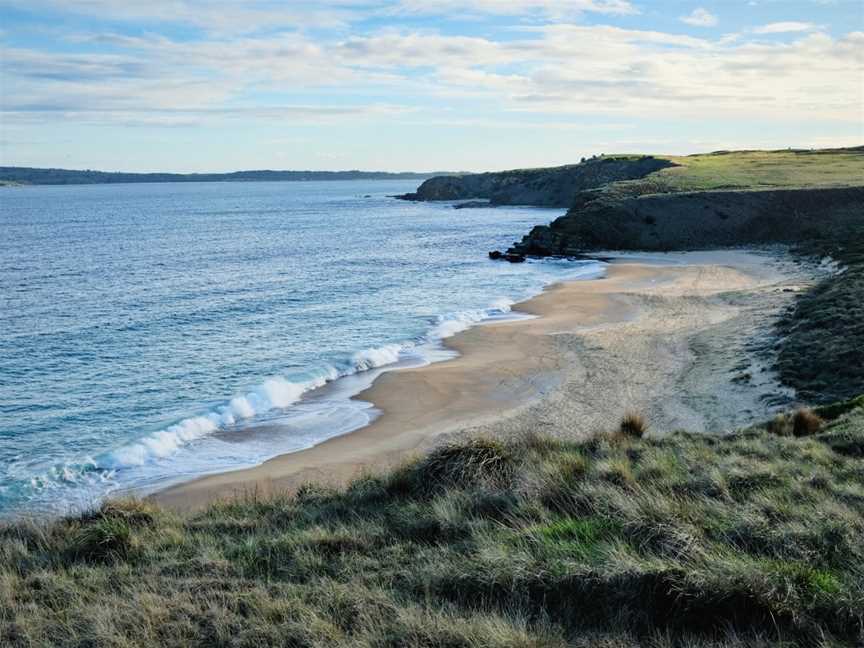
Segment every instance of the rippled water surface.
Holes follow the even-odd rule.
[[[503,316],[512,301],[527,297],[555,279],[597,271],[597,264],[557,261],[513,265],[487,261],[486,251],[508,245],[535,224],[555,218],[561,211],[517,208],[453,210],[448,204],[418,204],[392,200],[388,195],[413,190],[415,181],[364,181],[358,182],[160,184],[6,188],[0,196],[0,514],[48,509],[61,512],[88,505],[111,491],[131,488],[145,490],[205,473],[256,464],[279,453],[298,449],[366,424],[376,413],[370,405],[348,399],[380,369],[396,361],[418,363],[441,357],[439,340],[485,318]]]

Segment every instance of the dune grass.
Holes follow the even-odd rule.
[[[864,448],[864,400],[814,412],[825,420],[817,435],[773,435],[765,427],[722,438],[679,433],[656,439],[617,432],[579,443],[534,436],[510,443],[480,438],[445,447],[385,474],[364,476],[342,491],[305,487],[294,497],[243,500],[215,505],[195,516],[178,516],[142,501],[114,502],[90,514],[45,525],[18,523],[0,529],[0,645],[18,646],[634,646],[854,645],[864,639],[864,473],[859,452]]]

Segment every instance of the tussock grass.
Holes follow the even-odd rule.
[[[631,411],[624,416],[619,426],[619,430],[623,435],[639,438],[643,437],[646,433],[648,429],[648,424],[646,419],[641,415]]]
[[[796,411],[792,418],[792,434],[797,437],[813,435],[820,431],[824,423],[822,419],[809,408],[803,408]]]
[[[819,432],[799,437],[754,429],[723,438],[683,434],[650,438],[618,433],[578,443],[538,436],[507,442],[481,438],[449,445],[385,474],[368,474],[341,490],[309,486],[293,497],[248,498],[216,504],[197,516],[179,516],[139,501],[112,502],[89,514],[44,525],[23,523],[0,527],[0,646],[453,646],[478,647],[855,645],[864,639],[864,477],[857,449],[864,449],[864,408],[853,403],[815,412],[826,420]]]

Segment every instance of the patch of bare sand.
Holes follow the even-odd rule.
[[[293,490],[305,482],[343,483],[366,469],[384,467],[450,438],[476,432],[508,436],[534,431],[569,437],[583,437],[615,426],[626,411],[641,412],[656,433],[680,429],[719,432],[766,416],[789,397],[746,345],[765,335],[771,319],[790,298],[789,287],[807,280],[802,271],[768,254],[726,251],[643,256],[619,256],[604,278],[559,284],[517,307],[539,318],[477,326],[446,341],[462,355],[453,360],[424,367],[383,373],[358,399],[372,401],[384,414],[370,426],[303,451],[277,457],[254,468],[204,477],[154,494],[155,500],[177,509],[196,509],[215,499],[253,492],[264,494]]]

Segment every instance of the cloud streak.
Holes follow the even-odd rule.
[[[703,8],[696,8],[688,15],[679,17],[679,20],[684,23],[692,26],[703,27],[710,27],[718,25],[718,17]]]
[[[788,33],[812,31],[818,28],[815,24],[808,22],[783,21],[785,22],[778,22],[767,24],[756,28],[752,31],[757,34],[781,34]]]

